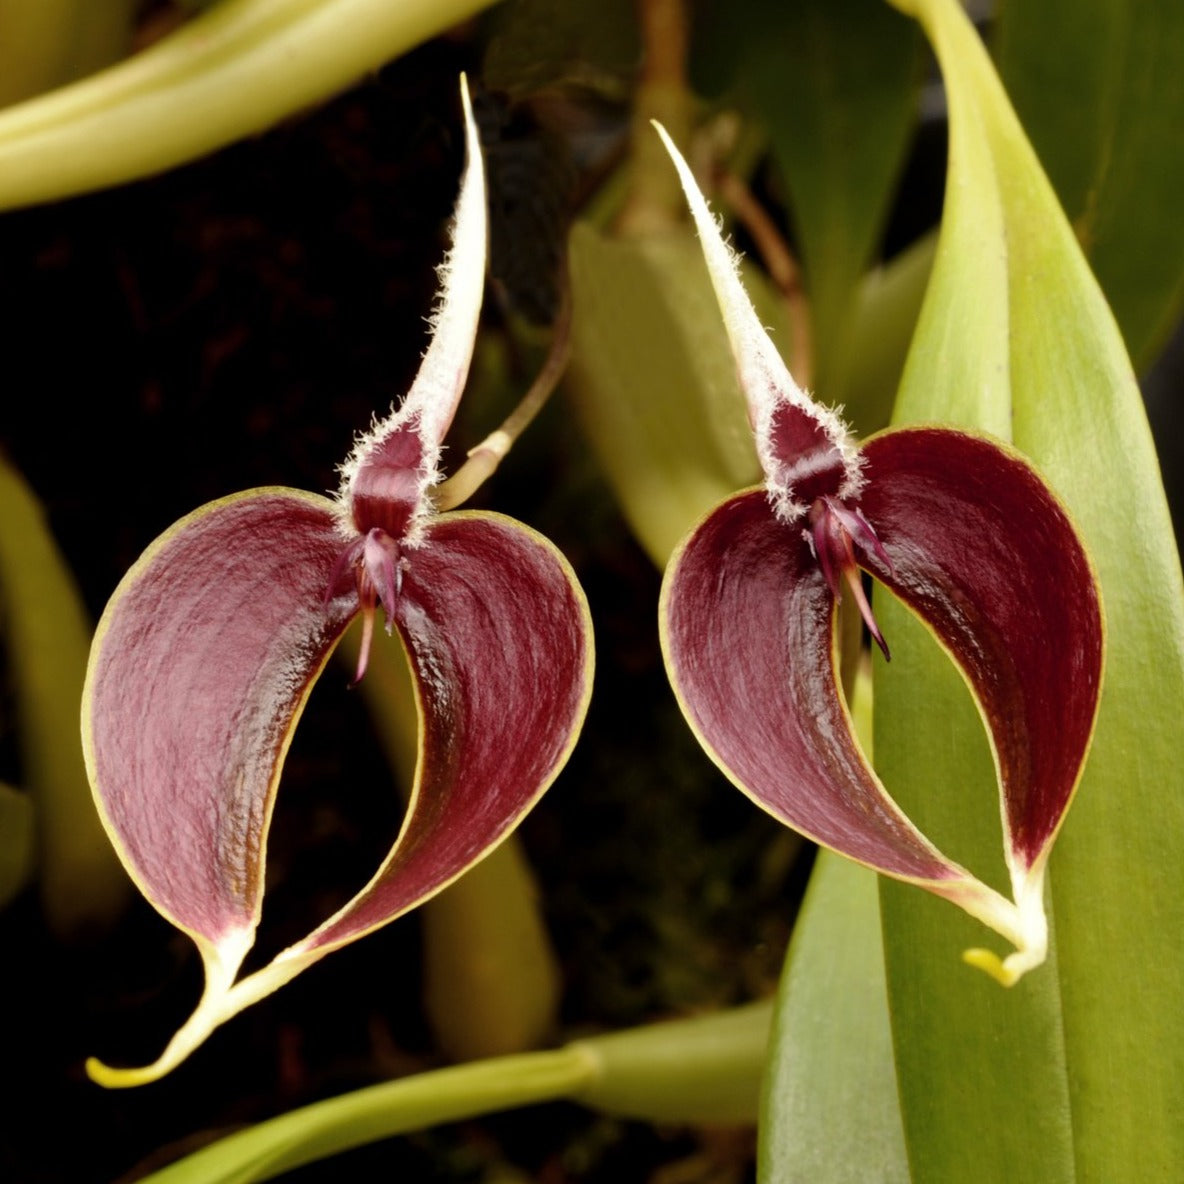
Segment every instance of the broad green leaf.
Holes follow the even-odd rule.
[[[1184,220],[1179,217],[1179,195],[1184,184],[1184,72],[1181,68],[1181,48],[1184,44],[1184,6],[1176,0],[1005,0],[999,10],[995,42],[1000,72],[1022,122],[1052,182],[1114,312],[1132,358],[1140,368],[1153,361],[1184,308]]]
[[[911,132],[919,73],[920,40],[915,29],[878,0],[750,0],[718,7],[719,22],[757,32],[744,37],[732,66],[739,86],[768,128],[772,149],[786,187],[802,253],[814,320],[816,385],[825,399],[830,399],[850,361],[848,333],[856,287],[876,244]],[[847,408],[861,430],[860,407]],[[716,31],[709,25],[703,36],[710,39]]]
[[[858,416],[858,425],[863,435],[887,427],[932,267],[937,235],[929,233],[883,264],[865,274],[857,291],[850,324],[848,361],[834,391],[835,401]]]
[[[663,566],[677,542],[695,520],[729,493],[758,479],[759,469],[731,355],[699,244],[688,228],[642,239],[614,239],[581,222],[570,234],[570,261],[573,307],[573,355],[566,384],[586,433],[636,535],[656,563]]]
[[[1172,1179],[1184,1157],[1184,951],[1172,937],[1184,928],[1184,900],[1165,884],[1184,860],[1184,805],[1176,739],[1184,707],[1184,591],[1158,469],[1136,384],[1116,325],[972,27],[953,0],[911,0],[941,63],[950,99],[951,151],[945,213],[934,273],[900,391],[898,421],[947,420],[1007,435],[1036,462],[1072,511],[1098,567],[1109,625],[1106,679],[1092,756],[1050,863],[1049,907],[1056,943],[1048,965],[1006,994],[950,957],[966,943],[961,918],[917,893],[883,884],[886,957],[906,1139],[915,1181],[961,1180],[972,1163],[975,1181],[1137,1180]],[[894,662],[877,670],[876,752],[886,779],[906,811],[945,848],[983,875],[999,874],[985,859],[998,844],[993,772],[979,722],[947,661],[894,604],[880,603],[881,622],[893,642]]]
[[[907,886],[881,881],[885,957],[902,1114],[913,1180],[919,1184],[964,1178],[967,1163],[975,1163],[975,1184],[1032,1179],[1052,1184],[1073,1179],[1069,1103],[1060,1034],[1061,1014],[1057,989],[1055,940],[1047,962],[1008,990],[959,961],[961,950],[984,945],[1000,950],[970,919]],[[928,632],[904,610],[880,596],[876,611],[894,650],[888,678],[876,669],[876,765],[896,800],[923,831],[982,878],[1002,890],[1007,882],[999,854],[998,788],[981,721],[958,674]]]
[[[57,933],[67,936],[110,923],[128,898],[130,886],[109,845],[91,797],[79,737],[78,713],[92,629],[75,582],[51,535],[41,505],[19,474],[0,458],[0,627],[14,691],[23,787],[32,795],[36,808],[36,843],[41,895],[48,922]]]
[[[795,930],[780,989],[764,1083],[759,1150],[761,1184],[867,1184],[906,1184],[909,1178],[894,1071],[875,874],[868,869],[825,850],[819,856]]]

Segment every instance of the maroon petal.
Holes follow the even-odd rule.
[[[933,629],[967,677],[988,727],[1000,773],[1006,855],[1015,900],[1007,900],[937,852],[898,810],[860,753],[837,684],[833,636],[834,599],[803,534],[779,521],[763,492],[746,492],[727,501],[698,526],[671,562],[662,592],[663,645],[671,678],[685,714],[710,755],[733,781],[768,811],[807,835],[888,875],[917,882],[954,901],[1013,942],[1017,951],[1003,960],[987,950],[966,951],[966,959],[1009,985],[1044,959],[1048,941],[1041,894],[1045,857],[1075,789],[1092,735],[1103,664],[1103,627],[1097,581],[1072,525],[1055,497],[1021,456],[983,438],[937,428],[891,431],[868,442],[864,450],[866,485],[859,507],[892,563],[886,566],[877,547],[862,547],[864,562]]]
[[[164,916],[210,947],[247,950],[257,922],[262,885],[262,859],[274,792],[292,729],[325,659],[353,614],[354,602],[340,597],[325,605],[325,583],[344,544],[332,501],[292,490],[270,489],[239,494],[196,510],[155,541],[126,576],[105,610],[92,647],[83,704],[84,747],[98,806],[117,850],[145,896]]]
[[[893,561],[893,569],[874,573],[928,623],[963,670],[988,726],[999,772],[1008,862],[1014,874],[1024,875],[1042,862],[1073,795],[1090,742],[1099,696],[1103,663],[1103,625],[1099,593],[1091,564],[1062,506],[1032,468],[1017,454],[985,439],[946,429],[924,428],[886,432],[864,445],[867,483],[860,505]]]
[[[459,512],[440,516],[426,524],[422,546],[406,550],[396,624],[411,660],[421,711],[421,749],[413,797],[399,838],[380,871],[360,894],[311,936],[278,957],[304,963],[354,939],[416,906],[472,866],[508,835],[560,771],[577,738],[591,691],[592,658],[591,627],[584,598],[566,561],[551,543],[521,524],[495,514]]]
[[[264,837],[284,751],[309,687],[357,606],[356,595],[337,596],[324,608],[324,582],[337,568],[342,544],[333,502],[285,491],[260,491],[199,510],[158,542],[126,579],[102,623],[88,686],[88,758],[112,836],[149,900],[196,939],[206,969],[206,989],[198,1006],[154,1064],[114,1070],[92,1059],[87,1071],[103,1085],[124,1086],[153,1081],[177,1065],[218,1026],[328,953],[397,917],[443,888],[505,838],[556,776],[574,745],[591,695],[591,628],[584,597],[567,563],[552,544],[520,524],[493,514],[453,513],[426,522],[420,546],[403,550],[394,618],[411,658],[421,713],[421,752],[411,804],[391,854],[367,887],[309,937],[237,983],[235,979],[258,919]]]
[[[891,801],[860,751],[838,688],[832,624],[835,601],[800,527],[787,525],[776,516],[764,491],[751,490],[731,498],[710,514],[691,534],[668,566],[661,597],[662,642],[670,676],[684,713],[704,747],[729,778],[768,812],[820,843],[896,877],[931,883],[963,882],[967,875],[933,848]]]

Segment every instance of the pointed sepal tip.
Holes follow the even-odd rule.
[[[738,254],[728,245],[685,159],[660,123],[651,121],[667,150],[681,182],[698,235],[736,365],[739,384],[746,398],[758,456],[765,474],[767,492],[777,515],[788,523],[803,519],[815,497],[830,494],[846,499],[856,496],[863,486],[861,457],[845,423],[835,411],[815,401],[794,379],[752,305],[741,280]]]

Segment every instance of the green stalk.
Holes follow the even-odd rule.
[[[223,1139],[144,1179],[144,1184],[239,1184],[267,1180],[298,1167],[374,1141],[502,1109],[566,1097],[595,1080],[597,1065],[585,1049],[574,1046],[556,1051],[529,1053],[442,1069],[372,1087],[310,1105]]]
[[[719,1013],[649,1025],[587,1039],[569,1046],[591,1053],[599,1070],[594,1078],[572,1098],[603,1112],[644,1121],[678,1124],[754,1124],[757,1118],[772,1015],[772,1001],[762,1001]]]
[[[169,169],[269,127],[288,116],[337,93],[405,51],[489,5],[486,0],[223,0],[140,54],[87,79],[0,113],[0,208],[12,208],[102,188]]]
[[[558,1050],[502,1057],[424,1073],[312,1104],[223,1139],[144,1179],[144,1184],[251,1184],[346,1150],[385,1138],[513,1107],[568,1098],[614,1114],[662,1122],[752,1123],[755,1119],[771,1013],[770,1004],[762,1003],[707,1017],[663,1023],[579,1041]]]

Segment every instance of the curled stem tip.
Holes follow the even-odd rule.
[[[1042,964],[1046,956],[1046,951],[1018,950],[1002,959],[993,951],[980,947],[966,949],[961,956],[964,962],[983,971],[1003,986],[1008,988],[1016,984],[1024,974]]]
[[[1048,925],[1043,903],[1043,868],[1013,875],[1015,903],[997,896],[985,910],[967,910],[1015,945],[1015,951],[1002,958],[993,951],[980,947],[967,948],[961,956],[964,962],[983,971],[1005,987],[1014,986],[1026,973],[1045,963],[1048,951]]]

